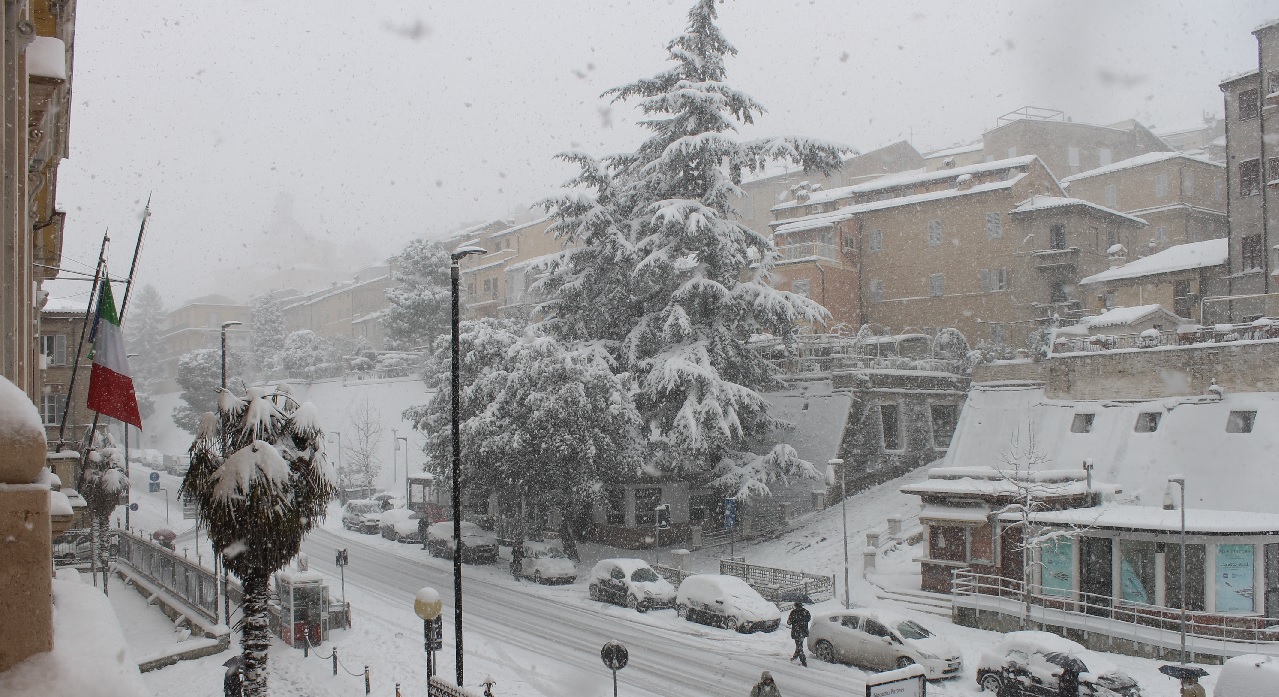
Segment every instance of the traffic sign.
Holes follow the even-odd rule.
[[[135,512],[140,509],[138,503],[134,502],[129,505],[129,510]]]
[[[735,498],[730,497],[724,499],[724,525],[725,529],[734,529],[736,526],[736,502]]]
[[[159,482],[160,476],[158,472],[152,471],[149,476],[149,482]]]
[[[627,649],[621,642],[613,640],[608,642],[602,647],[601,656],[604,663],[607,667],[614,671],[620,670],[626,666],[629,658]]]
[[[160,490],[159,481],[153,481],[149,483],[148,491],[151,493],[158,493]]]

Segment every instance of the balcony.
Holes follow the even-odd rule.
[[[1036,268],[1047,271],[1071,268],[1078,266],[1081,253],[1078,247],[1067,247],[1062,249],[1035,250],[1031,252]]]
[[[840,262],[840,257],[836,245],[816,242],[805,242],[778,246],[782,262],[791,262],[816,258],[828,260],[834,262]]]

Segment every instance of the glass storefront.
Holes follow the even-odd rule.
[[[1124,601],[1145,604],[1154,604],[1156,600],[1156,542],[1123,540],[1120,542],[1121,564],[1121,597]]]
[[[1068,538],[1059,538],[1050,541],[1041,547],[1041,579],[1042,593],[1046,595],[1071,596],[1073,591],[1073,541]]]
[[[1186,544],[1186,609],[1190,611],[1203,611],[1205,607],[1206,546],[1202,544]],[[1179,543],[1165,543],[1165,606],[1172,608],[1181,608],[1181,572],[1180,563],[1181,547]]]
[[[1254,544],[1218,544],[1215,569],[1215,590],[1216,612],[1226,612],[1249,613],[1253,612],[1254,582]]]

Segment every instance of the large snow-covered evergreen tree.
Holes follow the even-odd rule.
[[[390,305],[383,313],[382,319],[386,332],[386,349],[405,350],[431,346],[436,338],[449,332],[450,304],[449,253],[439,242],[425,239],[416,239],[409,242],[396,258],[393,280],[395,285],[385,291]]]
[[[267,658],[272,636],[269,627],[270,577],[298,554],[303,536],[319,523],[338,490],[324,450],[325,439],[316,408],[309,403],[299,404],[284,385],[274,390],[259,387],[249,388],[241,397],[226,389],[218,394],[216,412],[202,415],[199,432],[190,449],[191,464],[182,484],[182,493],[193,495],[200,512],[200,520],[216,550],[221,551],[226,568],[241,580],[244,592],[242,646],[246,680],[245,695],[261,697],[267,694]]]
[[[743,140],[735,136],[738,125],[753,123],[764,107],[725,82],[725,58],[737,52],[717,29],[715,0],[699,0],[691,10],[686,31],[666,45],[673,67],[663,72],[604,93],[615,101],[634,101],[648,118],[640,123],[652,133],[634,152],[597,159],[578,151],[560,156],[580,167],[580,173],[568,182],[572,190],[542,203],[556,220],[551,231],[575,245],[551,261],[539,289],[549,299],[539,307],[543,330],[562,341],[601,350],[638,381],[636,405],[643,418],[651,451],[648,458],[668,474],[760,472],[749,446],[776,424],[760,391],[776,384],[771,367],[748,341],[761,332],[788,340],[799,322],[822,321],[828,313],[812,300],[774,288],[769,281],[778,254],[770,239],[740,224],[733,206],[743,175],[778,159],[825,172],[839,168],[843,147],[799,138]],[[813,467],[783,453],[772,453],[759,462],[766,476],[786,472],[815,476]],[[759,492],[758,487],[736,481],[735,488]]]
[[[172,416],[174,423],[187,432],[193,434],[197,433],[202,415],[215,409],[218,390],[221,378],[221,349],[200,349],[183,355],[179,360],[178,373],[176,379],[181,389],[180,398],[183,402],[174,409]],[[238,353],[228,349],[227,362],[227,375],[228,385],[238,384],[242,376],[241,361]]]
[[[299,330],[289,334],[285,339],[282,347],[275,356],[270,368],[272,374],[280,377],[310,380],[336,376],[342,372],[341,364],[336,363],[332,345],[327,339],[311,330]]]
[[[268,294],[255,299],[251,304],[249,366],[247,366],[252,374],[260,378],[274,377],[269,374],[275,358],[283,347],[287,333],[280,303],[272,295]]]

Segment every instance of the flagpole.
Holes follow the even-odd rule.
[[[55,452],[60,453],[64,444],[63,440],[68,416],[74,409],[74,389],[79,366],[89,324],[89,317],[93,310],[94,301],[97,294],[98,285],[105,263],[105,250],[109,241],[109,228],[104,234],[99,257],[93,281],[90,292],[90,296],[86,310],[80,340],[78,345],[68,388],[67,403],[62,416]]]

